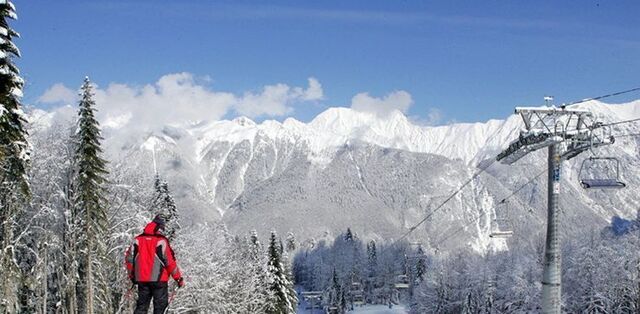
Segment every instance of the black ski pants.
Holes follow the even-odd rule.
[[[148,283],[138,283],[138,298],[134,314],[147,314],[150,304],[150,302],[153,298],[153,307],[154,309],[153,314],[163,314],[168,305],[168,282],[150,282]]]

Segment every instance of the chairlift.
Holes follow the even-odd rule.
[[[494,217],[492,224],[492,229],[489,235],[490,238],[499,238],[503,239],[505,238],[509,238],[514,234],[510,227],[511,225],[509,221],[506,216],[499,216],[497,210]],[[506,227],[505,229],[501,229],[500,226]],[[504,204],[504,200],[500,203]]]
[[[512,235],[513,237],[513,231],[509,230],[495,230],[491,232],[489,236],[491,238],[504,238],[502,239],[510,238]]]
[[[581,186],[585,189],[618,189],[625,188],[626,184],[620,180],[620,161],[614,157],[601,157],[591,156],[583,161],[578,175]],[[598,164],[604,165],[605,171],[604,176],[591,177],[584,175],[584,172],[595,169]],[[609,166],[613,163],[615,166],[612,173]]]
[[[395,288],[398,289],[408,289],[410,285],[410,281],[408,276],[406,275],[399,275],[396,277]]]

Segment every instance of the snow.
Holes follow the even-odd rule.
[[[493,156],[519,135],[522,124],[521,118],[514,114],[502,120],[496,119],[485,122],[469,123],[457,123],[440,126],[421,126],[414,123],[398,110],[385,116],[341,107],[327,109],[307,124],[289,117],[282,123],[270,120],[257,124],[244,116],[231,121],[219,121],[197,127],[194,131],[199,135],[197,146],[197,155],[201,157],[205,154],[204,150],[211,142],[224,141],[236,144],[245,140],[252,142],[258,134],[265,135],[271,138],[293,142],[300,140],[307,144],[312,154],[311,160],[318,163],[329,162],[335,149],[350,143],[364,142],[387,148],[392,148],[421,153],[430,153],[461,160],[471,165]],[[593,101],[571,108],[578,110],[591,109],[599,116],[611,116],[623,119],[640,117],[640,101],[617,105],[604,105],[600,102]]]
[[[12,88],[10,92],[10,93],[16,97],[21,98],[24,96],[23,93],[22,89],[18,88]]]
[[[158,137],[152,136],[151,136],[141,145],[141,149],[144,149],[153,152],[156,150],[156,147],[161,145],[162,139],[161,141]]]
[[[11,1],[7,0],[0,0],[0,4],[7,4],[12,11],[15,11],[16,9],[14,5]]]
[[[408,313],[407,309],[401,305],[396,305],[389,309],[388,306],[380,305],[367,305],[369,306],[359,307],[352,311],[347,312],[350,313],[373,314],[401,314]]]
[[[353,311],[349,311],[346,313],[371,314],[404,314],[409,313],[405,306],[399,305],[394,305],[390,310],[388,306],[382,305],[364,305],[366,306],[356,307]],[[316,309],[312,313],[311,310],[304,309],[304,306],[299,306],[297,314],[309,314],[318,313],[318,314],[323,313],[322,310]]]
[[[248,139],[252,144],[257,134],[261,134],[273,139],[295,142],[299,140],[307,145],[311,151],[310,160],[316,163],[326,163],[331,161],[335,150],[349,142],[365,142],[383,147],[400,149],[420,153],[434,153],[454,159],[460,159],[467,163],[474,163],[499,150],[511,139],[517,137],[520,124],[519,118],[514,116],[506,120],[491,120],[485,123],[463,123],[434,127],[425,127],[412,123],[405,115],[398,111],[393,112],[387,116],[353,110],[348,108],[329,108],[307,124],[288,117],[283,123],[270,120],[257,124],[244,116],[231,121],[219,121],[197,126],[190,130],[197,134],[196,155],[201,159],[212,142],[228,142],[234,145]]]
[[[10,10],[11,11],[7,11],[6,16],[14,20],[17,20],[17,15],[14,11]]]

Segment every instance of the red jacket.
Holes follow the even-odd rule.
[[[173,251],[170,246],[167,238],[157,232],[157,223],[151,222],[144,228],[144,232],[136,237],[126,252],[125,257],[125,262],[128,272],[129,278],[136,282],[167,282],[170,274],[176,281],[182,277],[181,273],[177,265]]]

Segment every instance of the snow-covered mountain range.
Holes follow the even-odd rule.
[[[253,229],[263,232],[275,229],[282,233],[292,231],[302,239],[323,237],[351,227],[365,237],[384,239],[397,238],[428,214],[477,170],[476,164],[492,158],[518,136],[522,123],[518,116],[513,115],[504,120],[492,120],[482,123],[461,123],[432,127],[416,125],[398,110],[386,116],[344,108],[330,108],[306,124],[291,118],[281,122],[268,120],[258,124],[245,117],[186,126],[167,126],[160,130],[146,132],[105,128],[107,157],[151,176],[155,166],[173,188],[180,206],[194,219],[222,219],[233,233],[246,233]],[[510,218],[503,227],[511,227],[524,238],[544,232],[546,193],[546,175],[527,186],[505,205],[496,206],[498,201],[545,168],[546,152],[540,151],[511,166],[495,164],[418,229],[412,236],[435,247],[450,247],[468,244],[476,250],[483,250],[492,245],[505,246],[503,242],[488,238],[495,209]],[[577,173],[582,157],[565,163],[562,209],[567,235],[579,233],[590,227],[603,227],[612,216],[634,217],[640,206],[638,137],[620,137],[613,146],[601,149],[601,153],[620,157],[629,189],[611,192],[581,190],[577,182]],[[592,109],[604,123],[640,117],[640,101],[624,104],[584,103],[578,107]],[[32,114],[36,131],[45,131],[55,117],[69,111],[63,108],[53,112],[36,111]],[[640,134],[640,123],[615,125],[613,134]],[[467,226],[463,231],[454,235],[452,240],[443,241],[461,226]]]

